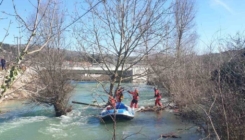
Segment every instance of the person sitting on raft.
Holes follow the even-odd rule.
[[[123,99],[123,94],[124,88],[123,87],[119,87],[116,92],[116,100],[117,102],[121,102]]]
[[[130,105],[131,109],[132,107],[137,108],[138,108],[138,107],[139,93],[137,89],[134,90],[136,91],[129,91],[127,92],[133,95],[133,98]]]
[[[107,105],[109,105],[107,108],[107,110],[115,108],[116,104],[116,101],[113,96],[109,95],[109,97]]]

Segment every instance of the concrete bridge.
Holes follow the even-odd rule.
[[[113,72],[115,70],[115,66],[111,65],[109,65],[109,70],[103,65],[97,64],[94,65],[82,66],[73,65],[75,66],[65,66],[65,69],[68,69],[74,71],[74,73],[79,74],[81,74],[81,76],[89,77],[89,76],[93,77],[97,77],[103,75],[108,75],[112,74],[108,71],[110,70]],[[146,74],[148,67],[144,65],[135,65],[126,71],[124,71],[123,77],[131,77],[129,81],[134,82],[142,83],[146,83],[147,81],[147,74]],[[128,64],[124,66],[126,67],[126,68],[130,66]],[[120,67],[119,72],[119,74],[122,70]]]

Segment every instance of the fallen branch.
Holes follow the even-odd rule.
[[[72,103],[76,104],[80,104],[85,105],[97,107],[105,107],[103,106],[93,104],[85,103],[76,101],[72,101]]]
[[[159,136],[162,138],[181,138],[181,137],[171,133],[167,134],[163,134]]]

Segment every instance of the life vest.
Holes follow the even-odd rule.
[[[118,89],[116,92],[116,98],[117,102],[121,102],[121,101],[123,98],[123,92],[122,94],[123,90],[124,89]]]
[[[155,95],[156,99],[161,99],[161,95],[158,89],[155,90]]]
[[[132,93],[133,97],[133,99],[138,100],[139,98],[139,96],[138,91],[136,91]]]
[[[155,96],[156,98],[159,94],[159,90],[157,88],[155,91]]]
[[[123,92],[122,94],[121,92],[117,94],[116,97],[117,101],[120,102],[121,102],[121,101],[124,97],[123,96]]]
[[[133,96],[133,99],[138,100],[139,98],[138,92],[137,94],[136,92]]]
[[[133,95],[133,99],[136,100],[140,99],[139,98],[138,90],[136,88],[135,91],[128,91],[129,93]]]
[[[113,106],[115,106],[116,102],[114,98],[111,96],[110,95],[109,100],[110,104]]]
[[[124,98],[123,93],[120,93],[119,98],[121,100]]]

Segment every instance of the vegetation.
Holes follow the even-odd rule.
[[[71,78],[68,71],[62,70],[64,61],[87,62],[90,64],[97,63],[105,70],[109,72],[110,81],[109,90],[104,89],[108,95],[114,95],[116,88],[120,86],[122,82],[135,75],[127,75],[126,71],[138,64],[143,64],[148,67],[138,77],[147,75],[149,83],[160,87],[165,91],[164,95],[169,97],[176,105],[180,110],[180,116],[197,124],[206,136],[210,139],[214,138],[219,139],[243,139],[245,130],[245,91],[244,87],[245,83],[245,42],[244,35],[240,34],[215,42],[211,42],[209,46],[210,52],[203,55],[197,55],[193,49],[196,44],[197,34],[195,30],[195,2],[191,0],[173,0],[170,5],[167,0],[151,1],[147,0],[103,1],[96,2],[91,0],[86,0],[83,6],[87,8],[85,14],[81,15],[77,12],[73,21],[65,26],[65,12],[60,9],[58,0],[48,0],[43,3],[39,0],[36,1],[33,14],[27,20],[20,16],[13,1],[14,14],[22,30],[25,31],[27,42],[20,46],[20,53],[15,46],[3,43],[8,34],[9,26],[6,30],[6,34],[0,44],[0,53],[6,57],[10,63],[10,67],[6,73],[4,80],[1,86],[0,101],[7,95],[7,92],[22,73],[21,65],[26,64],[33,69],[33,81],[22,88],[32,93],[30,97],[32,102],[53,106],[57,116],[65,115],[71,108],[68,104],[70,93],[73,88],[70,82]],[[68,51],[70,47],[66,41],[65,30],[74,24],[72,33],[75,40],[77,51]],[[212,47],[216,45],[222,46],[226,51],[212,54]],[[114,126],[113,139],[116,139],[116,120]],[[104,87],[104,83],[96,78]],[[111,65],[115,69],[110,69]]]
[[[210,53],[201,56],[197,55],[192,51],[192,47],[195,43],[194,38],[182,38],[179,35],[176,42],[176,50],[173,52],[174,56],[169,53],[158,53],[149,60],[151,63],[151,71],[155,72],[153,74],[150,83],[156,84],[165,89],[165,95],[169,96],[172,100],[180,109],[180,115],[186,119],[190,120],[198,125],[206,136],[210,139],[214,138],[219,139],[243,139],[244,125],[244,70],[244,36],[238,33],[238,34],[232,37],[224,39],[217,39],[217,42],[213,42],[209,45]],[[222,45],[225,52],[215,53],[217,54],[212,53],[212,48],[215,45]],[[190,6],[186,5],[186,1],[178,1],[179,7],[186,7],[188,12],[190,12]],[[182,33],[187,30],[179,30],[182,28],[176,28],[177,33]],[[191,44],[187,40],[189,39],[193,40]],[[187,31],[187,34],[192,33]],[[187,20],[188,16],[184,18]],[[190,22],[189,25],[194,24]],[[183,10],[181,13],[185,13]]]
[[[63,52],[59,50],[48,48],[46,48],[38,54],[38,58],[37,56],[33,65],[35,72],[33,76],[34,77],[31,84],[26,86],[33,90],[28,90],[33,92],[33,94],[31,94],[31,101],[38,104],[42,104],[50,106],[53,106],[56,113],[57,118],[58,117],[62,115],[66,115],[67,112],[71,111],[71,107],[68,103],[71,91],[73,90],[73,87],[70,82],[71,80],[68,71],[64,71],[62,63],[64,59],[64,52]]]
[[[200,56],[192,54],[181,56],[181,61],[172,57],[165,64],[165,66],[170,66],[162,71],[164,67],[153,67],[156,73],[162,76],[154,78],[154,82],[165,87],[167,91],[166,93],[179,108],[181,116],[197,124],[208,138],[216,137],[218,139],[242,139],[244,130],[244,87],[244,46],[235,43],[240,41],[243,42],[241,35],[230,38],[227,38],[225,42],[218,42],[224,46],[222,47],[230,48],[225,52],[213,54],[212,53]],[[176,65],[169,65],[167,64],[175,61]],[[229,44],[233,44],[233,50]]]

